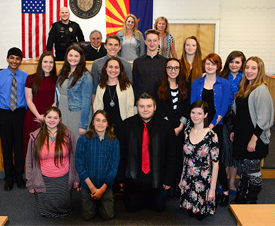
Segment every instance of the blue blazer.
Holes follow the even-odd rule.
[[[215,126],[217,124],[217,120],[219,115],[223,117],[226,113],[228,108],[230,93],[230,85],[229,81],[216,75],[217,76],[216,81],[213,86],[214,98],[214,105],[216,112],[216,113],[211,123]],[[191,95],[190,104],[197,100],[202,100],[202,94],[204,86],[205,76],[194,80],[191,90]],[[223,124],[223,119],[218,123],[219,124]]]

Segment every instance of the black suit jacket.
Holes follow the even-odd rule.
[[[176,162],[175,133],[170,123],[162,118],[158,115],[154,115],[151,121],[149,132],[149,144],[150,166],[150,172],[145,175],[141,170],[142,144],[142,137],[143,127],[142,120],[138,114],[127,119],[123,123],[123,138],[120,143],[121,145],[121,155],[120,164],[117,177],[117,183],[125,183],[125,190],[130,191],[150,190],[154,189],[159,191],[163,189],[163,184],[172,186],[175,178]]]

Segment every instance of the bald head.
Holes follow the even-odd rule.
[[[60,16],[62,23],[66,24],[70,23],[69,22],[70,13],[67,7],[62,7],[60,10]]]

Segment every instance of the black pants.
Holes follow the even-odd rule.
[[[23,156],[23,125],[25,116],[26,108],[19,108],[14,111],[0,109],[0,115],[1,137],[1,141],[3,153],[4,166],[5,176],[5,181],[21,178],[24,171],[24,166],[25,162]],[[14,164],[13,164],[13,149],[14,151]]]
[[[213,129],[213,131],[217,134],[218,138],[219,146],[219,166],[218,179],[223,189],[223,191],[228,191],[229,189],[227,181],[227,178],[226,169],[221,159],[222,159],[223,151],[223,125],[221,125],[217,124]]]

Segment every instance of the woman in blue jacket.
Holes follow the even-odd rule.
[[[214,132],[218,135],[219,145],[219,149],[220,156],[222,155],[223,143],[223,118],[227,111],[228,106],[229,102],[230,86],[229,81],[225,79],[218,76],[222,67],[222,61],[219,55],[211,52],[203,61],[203,70],[206,74],[202,77],[194,80],[191,91],[191,97],[190,104],[197,100],[202,100],[207,102],[209,107],[208,119],[209,123],[209,128],[214,130]],[[224,206],[228,205],[229,197],[229,190],[227,182],[227,178],[226,174],[225,167],[221,161],[219,161],[219,173],[218,178],[223,190],[223,193],[220,198],[220,205]]]
[[[65,60],[62,68],[59,74],[59,77],[57,83],[57,89],[58,95],[59,107],[62,113],[62,120],[63,124],[67,126],[73,133],[76,139],[77,140],[81,135],[85,134],[89,124],[89,117],[91,120],[90,114],[92,114],[91,108],[93,87],[93,78],[88,69],[87,71],[85,58],[82,49],[75,45],[71,45],[67,50],[65,56]]]

